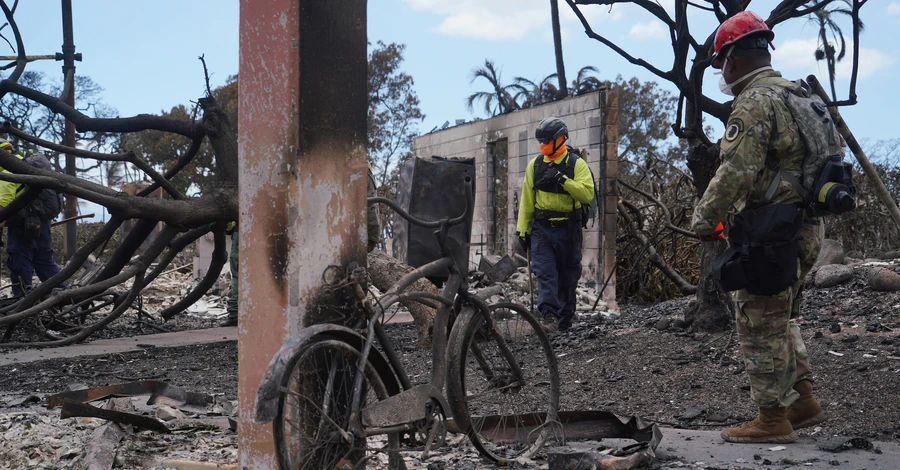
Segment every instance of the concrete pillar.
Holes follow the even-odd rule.
[[[331,265],[346,267],[350,261],[365,264],[366,158],[365,142],[367,99],[366,1],[362,0],[327,2],[312,0],[240,1],[239,163],[240,217],[239,398],[239,469],[265,470],[277,468],[270,425],[253,424],[253,405],[261,376],[272,356],[286,339],[322,316],[320,290],[323,272]]]
[[[601,294],[601,298],[607,302],[608,307],[614,310],[618,309],[616,302],[616,284],[615,269],[616,265],[617,209],[616,202],[618,198],[617,183],[617,170],[619,137],[618,132],[619,107],[617,90],[610,90],[605,92],[605,127],[604,131],[605,159],[603,173],[605,180],[600,183],[604,189],[605,193],[601,199],[603,206],[600,211],[604,218],[601,224],[602,230],[602,243],[601,262],[603,269],[601,282],[609,281]]]

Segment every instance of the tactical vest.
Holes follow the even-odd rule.
[[[545,162],[542,156],[535,158],[533,179],[534,183],[533,189],[558,194],[568,194],[560,184],[554,180],[547,177],[549,171],[558,169],[562,166],[553,162]],[[575,166],[578,156],[570,151],[567,156],[567,160],[564,166],[565,170],[563,172],[569,179],[574,179]]]
[[[578,157],[578,152],[568,145],[568,153],[565,164],[557,164],[553,162],[545,162],[543,156],[539,156],[534,159],[533,176],[534,185],[532,190],[560,194],[569,195],[562,186],[551,177],[551,172],[564,166],[563,174],[570,179],[574,179],[575,169]],[[574,221],[581,219],[581,212],[576,210],[574,197],[572,200],[572,212],[566,212],[541,209],[535,209],[534,216],[535,220],[560,219],[564,218]]]

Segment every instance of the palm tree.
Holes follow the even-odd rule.
[[[832,6],[819,9],[809,15],[809,21],[817,24],[819,29],[818,44],[815,54],[816,61],[825,60],[828,70],[832,99],[837,101],[835,84],[836,64],[844,58],[846,53],[846,43],[841,29],[833,17],[840,15],[844,15],[852,18],[852,0],[837,0]],[[813,0],[811,8],[826,0]],[[860,20],[859,25],[860,32],[864,29],[864,24]],[[848,8],[833,5],[843,3]],[[834,42],[829,41],[829,32]]]
[[[474,93],[467,98],[466,103],[469,110],[473,113],[475,101],[484,101],[484,111],[491,116],[507,113],[520,108],[509,91],[513,85],[502,85],[501,82],[500,72],[496,67],[493,61],[485,59],[484,66],[475,68],[472,72],[471,83],[479,78],[483,78],[488,81],[493,90],[489,92],[482,91]]]
[[[575,79],[572,83],[570,90],[569,90],[572,96],[576,96],[596,91],[603,87],[604,83],[599,79],[591,74],[600,72],[595,66],[585,66],[579,70]]]
[[[558,90],[558,97],[561,99],[566,97],[568,93],[566,82],[565,68],[563,58],[561,38],[560,22],[559,15],[558,0],[550,0],[551,6],[551,16],[555,55],[558,81],[559,85]]]
[[[521,77],[514,77],[514,83],[508,87],[516,92],[514,98],[517,102],[522,99],[520,107],[524,108],[528,108],[557,100],[561,96],[560,92],[553,82],[557,79],[557,74],[551,74],[537,82]]]

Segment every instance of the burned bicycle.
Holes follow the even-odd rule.
[[[411,224],[435,230],[441,257],[410,272],[374,302],[366,298],[362,268],[346,277],[345,285],[352,286],[360,308],[351,325],[319,324],[308,327],[285,343],[269,364],[258,392],[255,418],[258,423],[273,423],[277,456],[281,469],[402,468],[401,451],[419,450],[423,459],[443,443],[448,427],[465,433],[483,456],[499,464],[519,456],[534,456],[558,428],[559,377],[557,361],[548,338],[529,310],[512,302],[490,305],[470,292],[464,276],[451,255],[448,239],[449,228],[464,222],[468,211],[457,217],[431,221],[417,219],[386,198],[371,198],[368,202],[385,204]],[[387,310],[399,302],[419,302],[437,308],[433,329],[432,368],[429,382],[413,384],[381,322]],[[407,290],[416,280],[449,272],[440,295]],[[465,177],[467,208],[472,206],[471,178]]]

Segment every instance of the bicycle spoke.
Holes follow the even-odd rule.
[[[280,409],[275,421],[276,447],[281,467],[293,470],[304,469],[334,469],[342,461],[354,463],[383,451],[380,447],[396,450],[389,454],[388,461],[395,462],[399,457],[399,440],[396,434],[366,438],[355,438],[350,431],[350,418],[352,411],[347,404],[359,361],[359,351],[346,343],[333,339],[318,339],[299,351],[289,364],[290,374],[285,373],[285,378],[280,388]],[[388,397],[385,388],[374,368],[367,362],[363,382],[362,405]],[[373,464],[382,460],[370,460]]]

